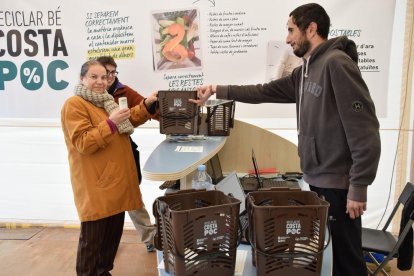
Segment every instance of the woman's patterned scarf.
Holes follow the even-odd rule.
[[[108,92],[100,93],[95,93],[88,89],[84,86],[80,84],[75,87],[74,94],[81,97],[85,100],[90,102],[97,107],[104,108],[106,112],[110,115],[115,109],[119,107],[117,103],[115,102],[113,97]],[[127,119],[119,124],[117,124],[118,132],[122,134],[124,133],[129,135],[134,132],[134,128],[128,119]]]

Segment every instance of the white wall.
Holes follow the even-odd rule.
[[[78,219],[72,196],[66,147],[64,143],[63,134],[60,127],[0,127],[0,184],[1,188],[0,199],[0,222],[11,223],[11,222],[26,223],[78,224]],[[164,138],[157,128],[139,128],[133,136],[140,149],[143,164],[151,152]],[[151,214],[152,201],[163,193],[158,187],[162,182],[145,181],[141,185],[145,204]]]
[[[60,127],[0,127],[0,150],[2,158],[0,160],[0,185],[1,189],[0,198],[0,222],[11,223],[15,222],[36,224],[40,223],[61,225],[66,224],[72,225],[78,223],[77,213],[74,205],[69,175],[69,169],[67,161],[67,153]],[[393,130],[381,130],[381,137],[383,148],[377,178],[369,189],[368,206],[368,211],[364,217],[364,223],[375,227],[384,210],[386,201],[388,197],[391,184],[395,183],[395,175],[392,182],[392,171],[398,132]],[[138,143],[141,154],[141,161],[143,165],[151,152],[166,136],[159,134],[159,129],[151,127],[140,127],[134,134],[134,140]],[[152,201],[164,193],[158,187],[162,182],[144,180],[141,187],[145,204],[152,215]],[[279,135],[293,142],[296,140],[295,130],[273,130]],[[126,215],[126,226],[131,227],[130,219]],[[391,205],[393,199],[391,194]]]
[[[66,152],[62,132],[57,121],[48,121],[20,122],[16,120],[0,119],[0,223],[41,223],[62,225],[63,224],[77,224],[78,220],[72,196]],[[381,127],[382,153],[377,178],[369,189],[368,210],[362,222],[369,226],[376,226],[384,210],[388,197],[391,197],[390,207],[393,203],[393,195],[388,193],[394,189],[390,185],[395,185],[395,174],[393,170],[399,131],[400,100],[403,36],[406,1],[396,1],[396,8],[390,66],[389,90],[387,118],[380,118]],[[141,161],[143,165],[151,152],[165,137],[160,133],[156,124],[150,125],[138,128],[134,135],[141,152]],[[248,122],[268,129],[296,143],[295,126],[295,119],[285,119],[267,118],[265,119],[243,119]],[[157,187],[162,183],[144,180],[141,186],[145,203],[151,214],[151,206],[154,199],[164,193]],[[409,174],[413,161],[409,159],[407,163],[402,165],[406,167]],[[412,124],[410,124],[410,141],[412,141]],[[412,109],[414,109],[414,98],[410,103]],[[127,226],[131,226],[130,221],[127,215]],[[413,118],[411,113],[411,123]]]

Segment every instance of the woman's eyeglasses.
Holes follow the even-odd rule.
[[[117,76],[119,72],[115,70],[113,71],[107,71],[107,75],[113,77]]]

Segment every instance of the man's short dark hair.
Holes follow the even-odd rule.
[[[317,23],[317,32],[322,38],[327,39],[329,33],[330,23],[330,19],[328,15],[323,7],[315,3],[310,3],[298,7],[289,14],[292,18],[292,22],[303,32],[308,28],[311,22]]]
[[[111,65],[115,67],[117,67],[117,65],[114,59],[112,58],[114,57],[108,56],[100,56],[102,57],[98,57],[97,60],[98,61],[105,66],[107,65]]]

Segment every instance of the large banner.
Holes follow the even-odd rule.
[[[0,12],[0,118],[59,118],[61,105],[72,93],[73,88],[79,81],[80,66],[87,60],[103,55],[112,55],[118,64],[119,80],[146,95],[156,90],[191,90],[206,83],[231,84],[253,84],[266,82],[289,73],[301,61],[292,55],[290,47],[285,42],[287,32],[286,25],[289,13],[305,1],[263,0],[256,1],[240,0],[161,0],[144,1],[126,0],[116,2],[104,0],[69,0],[65,1],[28,0],[3,2]],[[389,62],[395,1],[357,0],[326,0],[317,2],[324,6],[331,18],[330,38],[345,35],[357,42],[359,57],[359,66],[374,99],[379,117],[387,117]],[[248,105],[238,104],[235,115],[241,118],[294,118],[295,114],[293,105]]]

